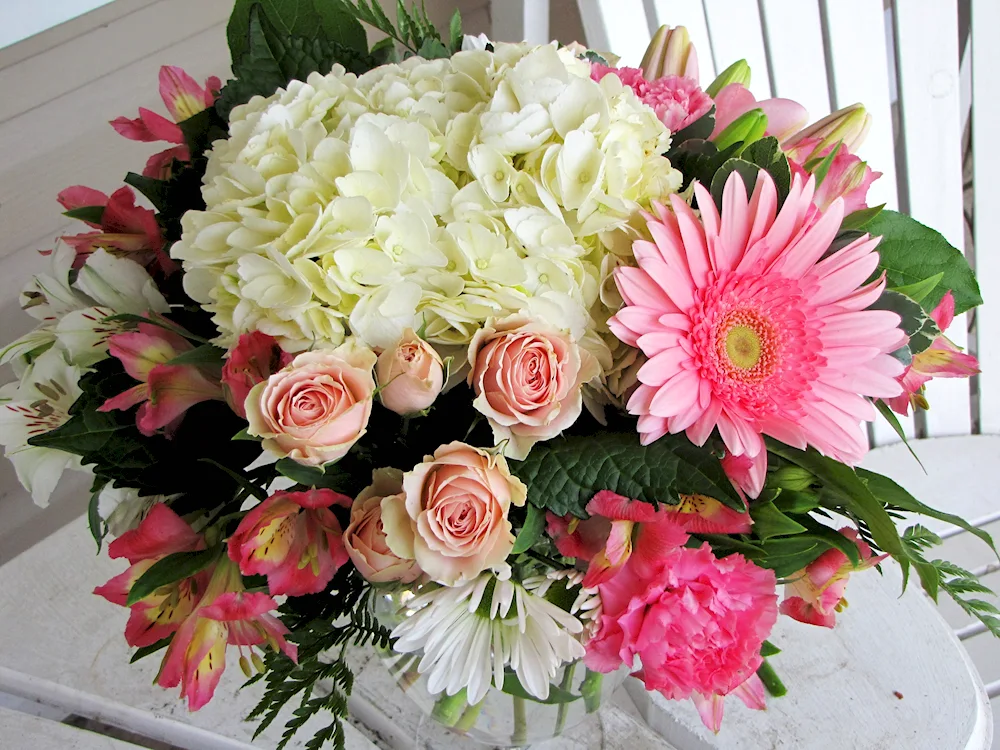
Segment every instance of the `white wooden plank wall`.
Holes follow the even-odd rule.
[[[745,0],[704,0],[705,12],[715,57],[720,71],[736,60],[745,59],[751,68],[752,78],[749,88],[758,100],[772,97],[772,84],[768,72],[768,64],[758,3]]]
[[[578,6],[588,46],[600,51],[613,52],[621,57],[620,66],[638,67],[651,38],[651,34],[645,9],[642,0],[578,0]]]
[[[996,71],[1000,70],[1000,47],[996,39],[996,30],[1000,28],[1000,4],[995,0],[972,0],[972,98],[973,138],[981,137],[982,149],[973,150],[975,201],[975,231],[976,267],[985,304],[976,310],[978,337],[977,353],[983,374],[979,376],[979,394],[980,428],[983,433],[1000,433],[1000,213],[996,206],[1000,193],[1000,152],[991,143],[1000,115],[1000,86],[997,82]]]
[[[832,109],[827,74],[822,27],[818,0],[759,0],[774,96],[795,100],[805,107],[813,121],[827,114]]]
[[[958,13],[956,0],[908,0],[895,5],[896,55],[900,89],[900,105],[906,162],[907,209],[914,218],[940,231],[949,242],[960,249],[964,247],[963,205],[958,34]],[[932,408],[925,414],[927,434],[934,436],[967,434],[971,431],[969,385],[966,379],[936,379],[927,385],[927,398]],[[947,333],[958,346],[966,346],[967,338],[964,319],[958,319]]]

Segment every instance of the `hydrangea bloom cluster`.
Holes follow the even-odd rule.
[[[286,350],[337,346],[351,333],[371,347],[392,347],[406,329],[423,330],[426,340],[438,346],[466,345],[489,318],[526,310],[570,333],[611,370],[616,343],[604,323],[613,311],[600,300],[600,289],[617,263],[616,253],[629,254],[628,222],[650,198],[676,192],[682,175],[662,156],[669,144],[669,131],[617,76],[591,81],[589,63],[553,46],[498,44],[495,51],[471,50],[440,60],[410,59],[357,77],[338,66],[327,76],[315,74],[267,98],[258,97],[233,112],[229,140],[214,144],[205,180],[206,211],[185,214],[183,240],[172,251],[184,263],[186,291],[213,313],[222,344],[231,345],[239,334],[257,329],[278,338]]]

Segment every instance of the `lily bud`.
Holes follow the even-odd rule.
[[[784,145],[786,149],[794,149],[796,145],[805,140],[815,144],[811,151],[802,162],[807,161],[825,152],[838,143],[843,143],[849,153],[855,153],[864,141],[871,126],[872,118],[863,105],[859,103],[841,109],[804,128],[789,139]]]
[[[708,95],[714,99],[723,88],[733,83],[738,83],[745,87],[749,87],[751,79],[751,73],[750,68],[746,60],[738,60],[723,71],[717,77],[705,90]]]
[[[807,470],[797,466],[791,465],[787,465],[780,468],[772,474],[767,485],[788,490],[801,492],[807,490],[815,480],[814,475]]]
[[[696,52],[686,28],[682,26],[672,28],[663,24],[656,32],[647,49],[640,65],[645,79],[651,81],[671,74],[698,80],[698,66]]]
[[[761,108],[757,108],[744,113],[727,126],[719,135],[711,139],[720,151],[724,150],[735,143],[742,142],[747,146],[763,137],[767,129],[768,119]]]

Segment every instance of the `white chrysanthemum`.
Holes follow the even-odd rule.
[[[391,633],[397,640],[393,649],[401,653],[424,652],[417,671],[428,676],[428,688],[431,693],[454,695],[465,687],[470,705],[482,701],[492,682],[498,689],[503,687],[505,667],[512,669],[527,692],[541,700],[548,698],[551,681],[562,664],[582,658],[586,652],[577,637],[584,629],[579,619],[513,581],[499,579],[492,574],[484,574],[462,586],[437,588],[414,599],[406,605],[413,613]]]
[[[441,347],[466,345],[489,317],[527,310],[566,330],[606,363],[614,342],[605,324],[612,311],[599,295],[613,267],[604,258],[630,246],[630,221],[640,208],[679,189],[681,176],[663,156],[670,136],[655,114],[612,75],[597,83],[589,78],[590,64],[553,45],[497,44],[494,52],[471,48],[444,60],[414,58],[355,76],[337,65],[329,75],[313,74],[268,98],[257,97],[232,112],[229,139],[213,144],[202,190],[207,209],[183,216],[183,238],[171,251],[184,264],[187,293],[213,313],[224,346],[232,344],[240,333],[255,329],[277,336],[287,350],[335,346],[352,333],[372,347],[392,345],[406,328],[422,329],[430,342]]]

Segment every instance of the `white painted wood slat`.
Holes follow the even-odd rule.
[[[620,66],[638,67],[651,38],[651,33],[642,0],[578,0],[578,5],[588,46],[598,51],[610,52],[620,56]]]
[[[18,748],[30,748],[30,750],[139,750],[138,746],[51,720],[10,710],[0,707],[0,748],[14,750]]]
[[[818,120],[830,112],[830,97],[824,52],[823,34],[818,0],[759,0],[772,79],[774,96],[791,99],[803,105],[810,115],[810,121]]]
[[[705,0],[705,10],[714,55],[721,71],[735,60],[745,59],[751,68],[752,78],[749,88],[757,99],[766,99],[772,96],[772,87],[769,74],[758,3],[745,0]]]
[[[740,58],[726,59],[727,52],[721,50],[721,56],[716,60],[710,38],[704,7],[702,0],[649,0],[652,4],[656,28],[664,24],[672,27],[683,26],[687,29],[698,56],[699,74],[701,85],[706,86],[712,82],[718,73]]]
[[[974,181],[975,211],[975,261],[984,303],[976,312],[978,332],[978,356],[982,371],[979,377],[979,402],[981,432],[1000,434],[1000,212],[996,208],[1000,193],[1000,153],[990,141],[1000,118],[1000,85],[995,74],[1000,68],[1000,46],[995,38],[1000,26],[1000,4],[993,0],[972,0],[972,96]]]
[[[492,31],[489,38],[500,41],[524,41],[534,44],[547,44],[551,39],[549,27],[550,0],[491,0]]]
[[[897,66],[899,71],[901,113],[907,171],[908,209],[913,218],[936,229],[953,245],[961,249],[964,244],[958,32],[957,0],[909,0],[896,5]],[[926,415],[928,434],[934,436],[970,433],[969,383],[964,379],[936,379],[927,385],[927,398],[931,406]],[[958,318],[947,333],[958,346],[966,346],[965,320]]]

